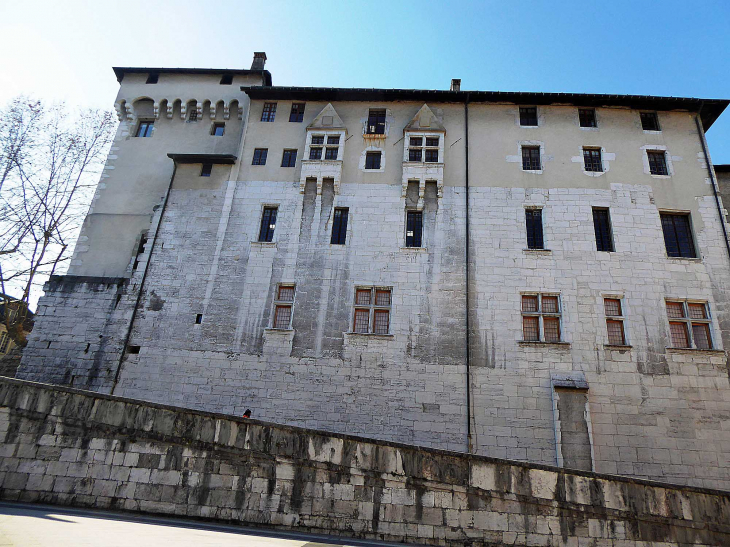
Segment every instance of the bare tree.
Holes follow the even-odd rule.
[[[63,271],[70,257],[69,246],[77,236],[114,134],[116,122],[111,112],[88,110],[70,113],[63,104],[48,106],[25,97],[18,97],[0,111],[0,293],[0,303],[5,311],[2,318],[10,336],[17,344],[24,345],[23,327],[28,313],[28,305],[43,281],[50,275]],[[10,289],[17,294],[13,299],[7,294]]]

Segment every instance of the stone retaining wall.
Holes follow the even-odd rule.
[[[730,545],[730,493],[679,486],[467,455],[259,422],[11,379],[0,380],[0,499],[115,509],[201,518],[353,537],[438,545],[698,545]]]

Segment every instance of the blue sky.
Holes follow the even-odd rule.
[[[3,15],[0,22],[0,103],[19,93],[81,105],[111,108],[118,88],[110,66],[143,66],[249,68],[253,51],[266,51],[275,85],[446,89],[454,76],[462,78],[462,89],[635,94],[730,98],[730,2],[726,0],[665,1],[555,1],[411,2],[370,0],[366,2],[279,0],[222,2],[89,1],[0,0]],[[730,163],[730,109],[707,134],[714,163]]]

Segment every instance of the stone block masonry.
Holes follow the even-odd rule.
[[[61,504],[200,518],[280,529],[291,529],[351,537],[445,546],[532,545],[612,545],[730,545],[730,494],[721,491],[672,485],[455,453],[260,422],[11,379],[0,379],[0,498],[7,500]]]

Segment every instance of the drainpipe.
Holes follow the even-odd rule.
[[[465,293],[466,299],[466,385],[467,421],[467,453],[473,453],[472,427],[471,397],[470,344],[470,294],[469,289],[470,285],[469,266],[470,255],[469,250],[470,244],[469,221],[469,143],[468,106],[470,95],[468,92],[464,102],[465,132],[465,200],[466,204],[465,211],[465,230],[466,242],[465,249],[466,267],[465,271],[466,283]]]
[[[121,372],[128,345],[131,338],[133,326],[142,297],[144,285],[146,280],[153,253],[169,198],[173,181],[176,173],[177,163],[174,161],[173,170],[163,203],[159,218],[150,247],[149,254],[144,269],[137,296],[122,348],[120,354],[110,394],[114,394]]]
[[[702,103],[695,119],[695,121],[708,171],[710,177],[716,205],[720,219],[720,223],[722,228],[726,248],[728,253],[728,257],[730,258],[730,240],[729,240],[721,205],[718,194],[717,185],[715,178],[714,171],[709,155],[706,143],[705,136],[700,120],[699,112],[702,110]]]

